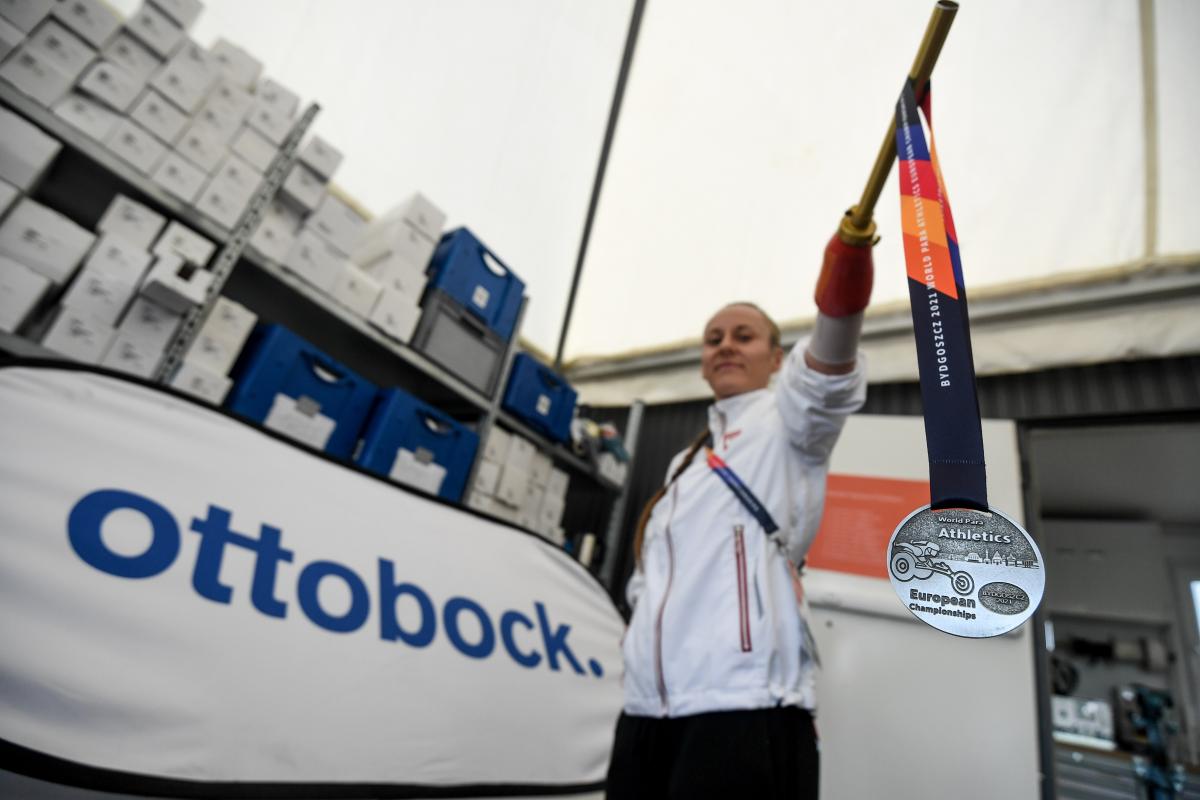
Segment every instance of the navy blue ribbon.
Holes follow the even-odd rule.
[[[780,529],[765,507],[757,498],[752,491],[741,479],[710,447],[706,447],[708,465],[722,480],[731,490],[742,504],[760,524],[768,535],[773,534]]]
[[[988,510],[983,442],[970,335],[966,291],[949,202],[943,190],[935,151],[927,146],[911,81],[906,83],[896,107],[896,145],[899,162],[902,203],[905,195],[912,196],[915,217],[924,233],[925,215],[940,214],[953,275],[936,274],[930,240],[905,228],[905,247],[911,308],[914,325],[930,471],[931,507]],[[932,122],[927,91],[922,107],[932,135]]]

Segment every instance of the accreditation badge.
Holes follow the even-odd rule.
[[[917,619],[944,632],[973,639],[1002,635],[1020,626],[1034,613],[1042,600],[1045,581],[1044,565],[1039,549],[1025,530],[1004,514],[993,509],[983,512],[971,509],[933,509],[927,504],[908,515],[894,531],[888,545],[888,568],[891,584],[904,604]]]

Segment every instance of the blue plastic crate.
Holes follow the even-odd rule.
[[[506,341],[510,340],[514,332],[524,290],[524,283],[489,249],[466,228],[459,228],[444,234],[434,254],[429,268],[430,286],[441,290],[460,303]]]
[[[333,426],[324,444],[324,453],[345,458],[350,457],[369,413],[376,391],[375,386],[283,326],[267,323],[256,328],[234,368],[232,376],[234,385],[224,404],[229,410],[241,416],[316,446],[316,442],[307,440],[303,434],[327,430],[331,419]]]
[[[451,501],[460,501],[479,443],[479,435],[439,410],[399,389],[381,390],[364,434],[362,447],[355,460],[362,468],[390,478],[395,470],[411,469],[414,461],[419,465],[435,464],[446,471],[435,494]],[[396,479],[406,483],[421,485],[397,474]],[[431,492],[435,487],[426,486]]]
[[[570,436],[570,427],[576,403],[577,393],[564,379],[525,353],[518,353],[514,358],[512,368],[502,401],[502,407],[555,441],[566,442]]]

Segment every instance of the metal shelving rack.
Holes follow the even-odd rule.
[[[249,242],[267,205],[271,202],[295,161],[300,142],[320,108],[311,104],[294,126],[234,229],[228,232],[158,186],[152,180],[115,156],[100,142],[73,128],[64,120],[0,80],[0,103],[14,110],[145,197],[178,220],[221,245],[213,265],[214,278],[204,304],[190,311],[155,376],[162,383],[170,379],[209,314],[236,265],[247,264],[292,290],[337,323],[380,346],[409,367],[457,395],[482,414],[477,428],[482,441],[495,424],[530,440],[554,461],[593,482],[612,496],[607,527],[611,528],[624,496],[626,488],[600,475],[596,468],[563,445],[548,439],[501,408],[502,391],[507,381],[516,349],[516,333],[506,349],[494,397],[486,396],[416,350],[389,337],[281,265],[258,252]],[[0,335],[0,349],[18,355],[43,358],[59,357],[53,351],[17,336]],[[519,330],[526,306],[524,298],[515,329]],[[477,456],[467,482],[470,487],[479,462]]]

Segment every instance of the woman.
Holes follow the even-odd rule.
[[[705,326],[701,370],[714,395],[705,435],[671,462],[666,485],[644,510],[634,541],[639,563],[627,591],[634,612],[623,643],[625,706],[618,723],[608,781],[609,800],[636,798],[817,798],[817,745],[813,719],[815,654],[793,583],[792,564],[800,564],[820,525],[829,455],[846,418],[865,400],[864,368],[856,349],[865,297],[854,313],[835,317],[821,312],[811,342],[785,356],[776,324],[756,305],[736,302],[719,310]],[[766,388],[775,372],[781,372],[774,390]]]

